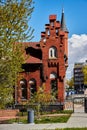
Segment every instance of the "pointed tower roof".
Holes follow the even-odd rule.
[[[68,32],[68,30],[66,26],[64,14],[64,9],[63,7],[62,11],[61,24],[61,30],[64,31]]]

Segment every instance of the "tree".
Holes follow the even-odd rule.
[[[44,83],[42,87],[39,87],[38,91],[32,95],[32,99],[31,97],[28,103],[34,110],[35,108],[36,113],[39,118],[41,110],[41,109],[43,105],[45,106],[50,104],[51,103],[55,102],[55,98],[54,95],[51,95],[51,92],[45,92],[46,88],[45,84]]]
[[[23,64],[24,60],[24,49],[25,45],[22,44],[22,42],[31,40],[33,38],[33,34],[32,36],[34,30],[29,26],[29,21],[34,8],[33,5],[33,1],[31,0],[1,0],[0,3],[0,82],[0,89],[0,93],[2,93],[2,95],[8,95],[9,88],[10,90],[11,94],[13,90],[13,86],[16,86],[18,73],[22,70],[21,65]],[[1,100],[3,98],[1,97],[7,98],[7,96],[3,96],[0,95]],[[4,89],[6,90],[8,91],[4,91]]]
[[[74,86],[74,77],[71,77],[71,79],[67,80],[67,85],[70,86],[68,87],[72,89]]]

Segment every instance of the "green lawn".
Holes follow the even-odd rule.
[[[44,112],[42,115],[40,115],[39,119],[35,114],[34,116],[34,120],[35,118],[34,123],[38,124],[45,123],[63,123],[67,122],[70,117],[72,113],[72,111],[57,111],[59,112],[54,113],[56,112],[48,113]],[[18,120],[14,119],[11,119],[7,121],[4,121],[4,123],[12,123],[16,122],[21,123],[28,123],[28,122],[27,118],[28,114],[27,112],[22,112],[24,113],[20,112],[19,115],[19,119]],[[53,115],[56,114],[56,116]],[[52,116],[49,116],[50,115]]]
[[[35,123],[37,124],[44,123],[63,123],[67,122],[70,117],[70,115],[64,115],[62,116],[58,116],[48,117],[50,116],[42,117],[38,118],[40,119],[35,119]]]
[[[35,117],[34,123],[38,124],[45,123],[63,123],[67,122],[70,117],[70,114],[65,115],[53,116],[52,117],[47,115],[47,116],[42,117],[44,116],[40,116],[40,118]],[[7,121],[4,122],[8,123],[13,123],[14,122],[21,123],[19,122],[24,123],[28,123],[27,116],[20,116],[19,119],[15,120],[17,119],[11,119]]]
[[[87,128],[65,128],[63,129],[54,129],[57,130],[87,130]]]

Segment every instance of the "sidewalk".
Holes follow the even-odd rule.
[[[13,124],[0,124],[0,130],[55,130],[57,128],[70,128],[75,127],[73,128],[78,127],[78,128],[87,127],[87,114],[85,113],[73,113],[67,123],[58,123],[44,124],[15,124],[17,123]]]

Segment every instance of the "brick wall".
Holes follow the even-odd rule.
[[[0,117],[12,117],[10,116],[14,117],[17,116],[17,115],[19,111],[20,110],[17,109],[13,110],[0,110]]]

